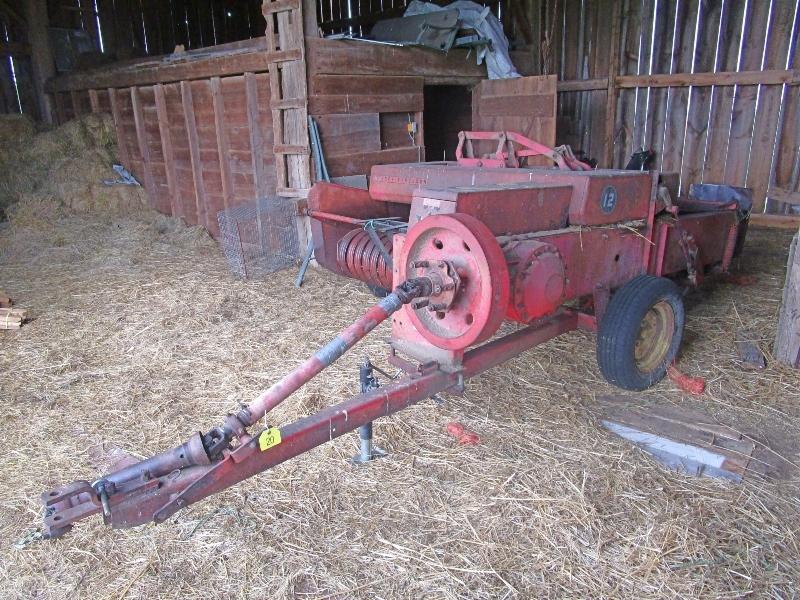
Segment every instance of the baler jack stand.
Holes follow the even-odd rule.
[[[383,457],[387,455],[386,451],[378,447],[373,445],[373,423],[369,422],[361,426],[358,430],[360,446],[360,451],[350,459],[350,462],[355,465],[363,464],[375,459]],[[379,384],[374,374],[374,368],[369,359],[365,359],[359,370],[360,390],[363,395],[378,388]]]

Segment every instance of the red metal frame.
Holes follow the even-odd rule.
[[[735,204],[673,203],[658,196],[658,175],[616,171],[593,171],[573,158],[512,132],[461,132],[457,153],[459,165],[435,163],[375,167],[370,191],[318,183],[308,198],[317,261],[336,272],[386,286],[395,283],[393,292],[247,406],[204,434],[196,433],[182,445],[105,476],[95,482],[81,481],[43,493],[46,538],[62,535],[78,520],[100,513],[113,527],[131,527],[151,521],[160,523],[184,507],[324,443],[442,391],[461,391],[466,380],[560,334],[579,328],[597,330],[612,292],[639,274],[671,275],[685,270],[698,282],[709,264],[728,268],[738,243],[740,217]],[[345,353],[383,321],[392,318],[392,362],[408,373],[403,379],[356,396],[285,426],[264,428],[257,425],[274,408]],[[410,220],[407,234],[364,232],[367,220]],[[562,169],[512,169],[526,156],[548,156]],[[529,327],[469,350],[494,335],[505,317]],[[499,143],[492,159],[473,158],[472,140],[495,140]],[[398,351],[417,360],[417,365],[393,353]],[[566,308],[564,303],[575,301],[580,309]]]
[[[552,338],[578,327],[578,314],[566,311],[527,328],[485,344],[465,354],[462,368],[455,372],[423,367],[399,381],[353,397],[343,402],[279,428],[280,442],[261,451],[259,443],[263,429],[252,436],[243,434],[241,445],[230,451],[226,451],[216,460],[207,464],[192,464],[156,475],[144,469],[137,469],[139,476],[131,479],[128,469],[104,477],[99,481],[122,481],[104,499],[88,481],[81,481],[43,493],[42,500],[48,511],[44,521],[46,537],[56,537],[64,534],[77,521],[103,512],[105,522],[116,528],[134,527],[149,522],[161,523],[179,510],[185,507],[381,417],[389,415],[446,390],[460,391],[464,381],[506,361]],[[356,323],[347,330],[360,332],[362,326]],[[260,401],[259,406],[265,409],[268,403]],[[262,412],[254,409],[252,415]]]
[[[514,132],[506,131],[461,131],[458,137],[459,141],[455,152],[457,163],[462,166],[473,167],[502,168],[520,168],[519,158],[543,156],[554,162],[560,169],[592,171],[592,167],[575,158],[571,153],[561,152]],[[493,154],[489,157],[476,157],[473,141],[497,141],[497,146]],[[518,150],[515,144],[523,148]]]

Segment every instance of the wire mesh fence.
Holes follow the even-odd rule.
[[[290,267],[299,263],[300,257],[296,219],[296,202],[289,199],[276,196],[268,196],[218,212],[218,218],[220,233],[220,242],[231,270],[237,276],[244,279],[260,278],[276,271]]]

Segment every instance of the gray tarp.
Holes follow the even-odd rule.
[[[513,78],[521,76],[516,70],[509,56],[508,41],[503,31],[502,24],[490,11],[489,7],[484,7],[468,0],[458,0],[444,7],[418,0],[411,0],[403,16],[408,16],[447,9],[447,10],[458,9],[461,22],[465,28],[474,28],[482,38],[492,40],[492,49],[482,48],[478,51],[477,60],[480,65],[485,59],[489,78],[494,79]]]

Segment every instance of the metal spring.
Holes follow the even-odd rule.
[[[337,262],[340,269],[356,279],[388,289],[392,288],[392,270],[386,263],[379,249],[364,229],[360,228],[352,230],[339,240],[337,247]],[[378,231],[377,235],[390,256],[392,255],[392,235]]]

